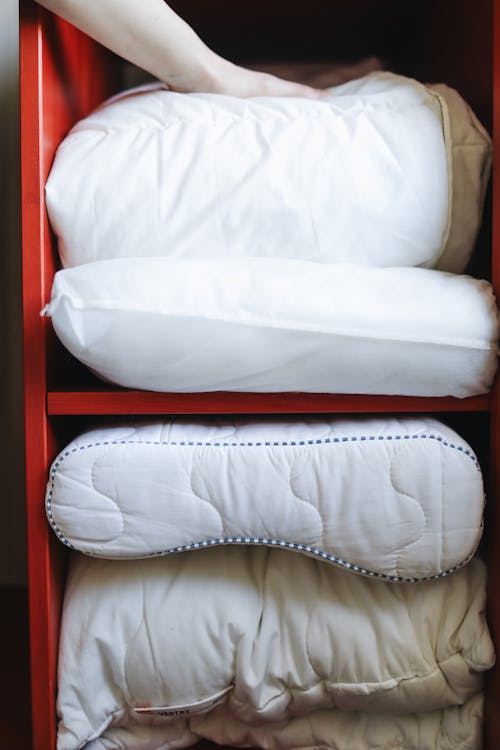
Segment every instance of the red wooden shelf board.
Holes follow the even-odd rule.
[[[49,391],[47,398],[48,415],[121,414],[196,414],[235,413],[304,413],[341,412],[345,413],[380,412],[465,412],[488,411],[490,403],[489,394],[462,399],[447,397],[424,397],[353,395],[346,394],[258,393],[217,392],[205,393],[163,393],[143,391],[111,390],[101,391]]]

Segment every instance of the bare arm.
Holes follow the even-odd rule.
[[[177,91],[186,92],[198,91],[227,94],[244,97],[261,95],[319,97],[324,94],[321,90],[282,79],[264,72],[252,71],[229,62],[209,49],[189,26],[162,0],[39,0],[40,4],[64,18],[96,40],[122,57],[149,72]]]

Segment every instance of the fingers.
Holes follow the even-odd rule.
[[[380,58],[373,56],[351,63],[319,62],[283,62],[253,63],[249,66],[254,70],[260,72],[266,72],[282,79],[306,86],[310,89],[315,90],[339,85],[353,79],[360,78],[374,71],[384,69],[384,65]]]
[[[328,94],[318,87],[311,86],[282,79],[276,76],[264,74],[260,79],[259,86],[259,93],[250,95],[257,96],[299,97],[314,99],[323,98]]]
[[[209,64],[202,72],[194,68],[177,77],[175,82],[168,82],[172,89],[182,92],[194,92],[201,91],[245,98],[265,96],[288,97],[299,97],[311,99],[324,99],[330,96],[329,88],[353,79],[358,78],[383,67],[380,60],[374,56],[354,63],[341,64],[319,63],[286,63],[252,66],[263,68],[259,70],[239,66],[217,56],[209,58]]]
[[[324,97],[324,92],[314,87],[298,82],[283,79],[268,73],[248,69],[234,64],[222,58],[217,58],[212,64],[209,77],[202,82],[190,81],[189,86],[178,90],[191,91],[203,91],[245,98],[265,96],[316,98]]]

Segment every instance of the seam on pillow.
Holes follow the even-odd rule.
[[[395,563],[396,573],[399,577],[400,573],[401,559],[404,552],[414,545],[420,543],[428,527],[428,518],[422,503],[409,493],[399,489],[396,485],[394,474],[394,465],[395,459],[399,458],[400,452],[392,454],[389,466],[389,479],[396,497],[401,496],[412,502],[420,511],[423,518],[423,524],[421,533],[415,538],[404,545],[397,550],[397,557]],[[440,453],[439,464],[442,472],[442,467],[443,459]],[[444,506],[441,501],[441,508]]]
[[[445,147],[447,167],[448,194],[447,209],[447,222],[439,253],[433,260],[433,266],[436,267],[444,254],[451,234],[452,217],[453,209],[453,194],[454,174],[452,133],[449,110],[446,100],[438,93],[431,88],[427,88],[427,91],[434,97],[438,104],[441,112],[441,120]]]
[[[75,311],[104,311],[147,314],[151,315],[158,314],[166,318],[187,319],[203,318],[210,321],[219,323],[252,327],[260,327],[265,329],[294,331],[364,339],[389,341],[396,343],[406,343],[434,345],[452,348],[462,348],[483,351],[499,351],[496,342],[488,343],[472,339],[458,339],[454,342],[449,339],[425,338],[408,335],[404,338],[399,335],[392,333],[385,334],[381,338],[380,331],[368,329],[362,330],[353,328],[349,330],[326,329],[317,326],[300,324],[296,321],[285,319],[276,324],[271,319],[248,315],[233,319],[222,316],[207,315],[203,313],[183,313],[172,312],[159,308],[147,308],[135,309],[124,305],[118,306],[113,302],[107,303],[100,300],[92,300],[76,299],[64,293],[59,293],[39,314],[53,318],[54,310],[64,299]],[[488,305],[490,312],[494,307],[494,301],[490,299]]]
[[[457,91],[443,84],[429,84],[428,89],[439,101],[442,111],[448,165],[449,187],[449,205],[450,211],[448,232],[440,254],[434,262],[434,267],[439,270],[443,270],[439,267],[439,262],[444,259],[447,265],[448,258],[454,266],[455,259],[453,255],[448,256],[448,244],[451,239],[456,244],[453,227],[453,213],[455,209],[454,195],[455,191],[455,178],[454,167],[456,159],[455,152],[459,149],[466,147],[477,149],[483,153],[483,164],[480,179],[480,185],[481,191],[478,197],[478,208],[479,212],[477,227],[473,244],[475,244],[481,225],[481,217],[483,213],[486,192],[488,187],[493,155],[491,146],[492,140],[490,135],[467,102],[463,99]],[[459,100],[465,111],[464,118],[467,122],[469,129],[474,129],[481,139],[482,143],[478,141],[470,144],[460,142],[454,143],[453,136],[453,129],[450,114],[450,108],[445,96],[437,91],[433,86],[439,86],[448,91]],[[460,263],[460,268],[466,268],[470,263],[474,247],[471,247],[464,262]]]
[[[442,667],[450,660],[460,659],[476,677],[481,677],[484,670],[479,671],[470,667],[463,656],[462,651],[459,649],[441,661],[435,657],[435,664],[429,672],[418,672],[415,667],[413,673],[370,682],[366,681],[347,682],[331,681],[325,676],[307,685],[290,687],[285,685],[261,705],[251,705],[254,712],[259,714],[266,710],[270,704],[281,698],[284,694],[294,692],[302,695],[323,684],[330,696],[333,687],[343,689],[353,687],[361,688],[365,690],[350,695],[357,698],[369,695],[378,697],[387,692],[398,690],[404,683],[431,679],[436,675],[440,675],[450,688],[451,687],[446,679]],[[228,702],[229,706],[233,705],[247,707],[249,702],[239,699],[235,690],[230,695]],[[455,692],[462,687],[460,684],[451,689]],[[367,692],[365,687],[373,687],[377,689]],[[317,671],[309,664],[314,675],[318,675]],[[452,704],[444,707],[450,708],[461,704]],[[468,695],[465,700],[472,698],[476,693]],[[332,708],[339,710],[337,706],[333,704]]]

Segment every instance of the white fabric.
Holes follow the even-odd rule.
[[[326,749],[333,750],[482,750],[482,695],[478,694],[465,703],[463,707],[454,707],[427,713],[388,717],[380,715],[345,712],[333,710],[315,712],[305,717],[295,717],[286,723],[251,726],[240,722],[226,712],[216,710],[190,722],[191,730],[203,738],[231,747],[251,746],[273,750],[291,749],[310,750]],[[135,750],[155,750],[163,746],[159,744],[160,733],[155,737],[152,731],[153,744],[146,747],[134,745]]]
[[[130,561],[101,560],[74,553],[65,596],[60,646],[58,708],[59,717],[58,750],[75,750],[101,735],[108,739],[106,747],[122,749],[113,725],[129,727],[129,736],[147,734],[148,725],[166,725],[169,734],[178,716],[137,713],[136,708],[169,713],[219,695],[232,686],[216,710],[241,722],[257,725],[266,722],[280,722],[329,708],[372,713],[378,716],[426,712],[463,703],[482,689],[482,671],[493,666],[493,648],[485,620],[485,567],[477,559],[449,577],[418,584],[391,583],[355,576],[305,556],[270,548],[221,547],[161,558]],[[135,749],[160,745],[139,745],[139,739],[125,746]]]
[[[47,185],[47,207],[58,241],[63,266],[72,266],[110,258],[144,256],[176,257],[255,256],[304,259],[322,262],[345,261],[378,266],[434,266],[461,273],[470,256],[481,217],[483,193],[489,175],[490,139],[457,94],[450,108],[446,91],[435,92],[412,80],[383,71],[332,89],[331,99],[260,98],[244,99],[205,94],[177,94],[160,85],[132,90],[110,101],[77,125],[60,146]],[[451,237],[452,221],[458,221],[458,231]]]
[[[482,750],[482,720],[483,694],[477,694],[463,705],[426,713],[386,716],[356,712],[345,712],[334,709],[313,712],[304,717],[294,717],[287,721],[276,723],[247,724],[240,721],[222,707],[184,722],[160,722],[143,726],[136,723],[130,729],[123,714],[123,725],[119,727],[116,719],[112,731],[85,745],[85,750],[170,750],[191,746],[197,741],[205,739],[227,747],[256,747],[270,750],[358,750]]]
[[[46,310],[62,343],[79,359],[105,379],[127,387],[161,391],[295,391],[464,397],[488,391],[495,373],[498,332],[497,312],[491,286],[486,282],[427,269],[405,268],[372,268],[348,264],[321,264],[304,261],[265,258],[219,259],[128,258],[103,261],[57,272],[50,304]]]
[[[475,552],[482,530],[483,488],[480,468],[471,448],[453,431],[433,418],[417,416],[405,418],[316,418],[288,420],[197,420],[181,419],[128,424],[86,432],[71,442],[53,462],[47,492],[47,512],[52,527],[63,542],[88,554],[110,558],[142,557],[214,544],[281,544],[327,560],[347,569],[391,578],[418,579],[445,574],[463,563]]]

